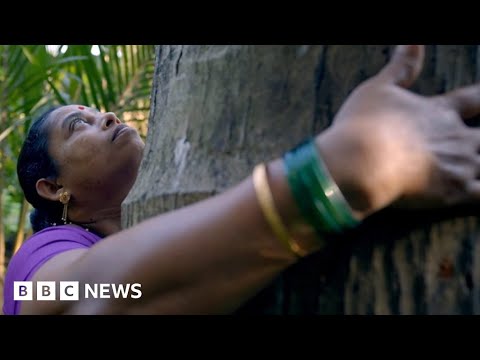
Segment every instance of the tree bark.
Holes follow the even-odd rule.
[[[393,45],[325,45],[231,46],[158,46],[149,125],[144,158],[136,184],[123,205],[123,226],[128,227],[150,216],[186,205],[225,190],[250,174],[255,164],[278,157],[305,138],[318,133],[330,125],[337,111],[350,92],[363,80],[375,74],[389,60]],[[336,240],[325,252],[313,255],[289,269],[240,309],[237,313],[293,314],[480,314],[479,290],[480,268],[479,228],[475,208],[459,208],[442,211],[415,213],[387,210],[373,216],[358,228]],[[480,73],[479,47],[471,45],[427,46],[425,67],[413,90],[425,95],[430,95],[476,81]]]

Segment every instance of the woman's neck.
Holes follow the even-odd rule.
[[[88,211],[88,214],[81,214],[80,211],[76,211],[70,218],[69,216],[71,222],[75,224],[91,230],[103,236],[107,236],[115,233],[121,230],[121,207],[115,207],[109,208],[92,211],[93,210]]]
[[[105,237],[120,231],[121,229],[121,217],[117,217],[119,218],[114,218],[101,220],[95,223],[96,224],[89,225],[89,228],[93,230],[95,232]]]

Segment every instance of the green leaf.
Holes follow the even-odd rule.
[[[105,53],[102,46],[99,46],[100,52],[100,56],[102,67],[104,77],[105,76],[107,84],[108,95],[108,99],[105,105],[105,108],[108,109],[110,105],[115,103],[115,99],[112,81],[111,72],[111,67],[109,67],[106,61],[105,57]]]
[[[14,122],[14,123],[0,133],[0,143],[18,126],[22,124],[24,121],[25,120],[21,120]]]
[[[57,100],[61,105],[65,105],[69,103],[68,102],[57,88],[53,83],[53,82],[48,79],[47,78],[47,83],[49,84],[53,91]]]
[[[129,54],[127,50],[127,46],[123,45],[122,48],[122,57],[123,67],[122,65],[124,76],[124,83],[127,84],[128,84],[130,80],[129,71]]]
[[[117,46],[113,46],[113,55],[111,51],[111,56],[113,59],[113,68],[116,75],[117,83],[117,94],[121,94],[123,90],[124,83],[122,77],[119,61],[118,57],[117,55],[120,50]]]
[[[40,64],[37,58],[27,46],[22,46],[22,50],[24,54],[27,59],[31,64],[39,66]]]

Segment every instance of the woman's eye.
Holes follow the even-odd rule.
[[[70,128],[75,129],[76,125],[79,123],[87,123],[84,119],[80,118],[76,118],[72,121],[71,126],[72,127]]]

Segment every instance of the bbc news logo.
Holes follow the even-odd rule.
[[[141,288],[141,284],[137,283],[131,284],[110,284],[106,283],[94,284],[84,284],[84,287],[81,289],[78,281],[60,281],[57,289],[56,281],[36,281],[36,300],[45,301],[53,301],[57,299],[68,301],[78,301],[81,294],[83,298],[103,299],[112,298],[118,299],[123,298],[139,299],[142,295]],[[14,281],[14,301],[33,301],[34,293],[33,289],[34,285],[32,281]]]

